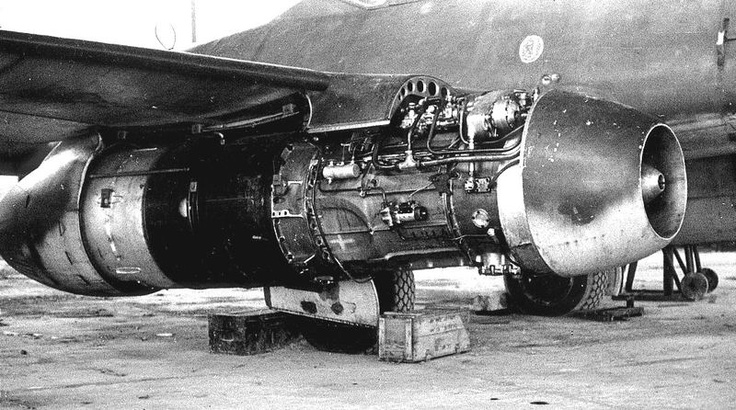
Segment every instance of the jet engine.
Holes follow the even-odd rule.
[[[172,287],[281,286],[309,289],[343,279],[366,280],[387,266],[460,256],[486,274],[516,274],[521,270],[569,276],[582,275],[635,261],[665,246],[677,234],[685,212],[686,184],[683,155],[673,132],[665,125],[633,108],[577,92],[508,90],[478,93],[457,91],[437,79],[416,76],[404,82],[395,94],[389,121],[318,131],[230,131],[152,135],[130,132],[122,139],[99,135],[61,142],[38,169],[22,180],[0,205],[0,252],[13,267],[32,278],[59,289],[87,295],[131,295]]]

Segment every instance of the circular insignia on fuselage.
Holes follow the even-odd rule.
[[[532,63],[539,59],[543,52],[544,48],[544,44],[543,39],[539,36],[535,35],[531,35],[524,38],[519,47],[519,57],[523,63]]]

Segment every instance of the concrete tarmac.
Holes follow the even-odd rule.
[[[665,301],[636,303],[645,308],[645,316],[622,322],[603,323],[572,317],[546,318],[517,315],[473,316],[469,325],[472,352],[416,364],[383,363],[375,355],[348,355],[319,352],[302,340],[279,350],[254,356],[214,355],[208,351],[207,314],[263,307],[260,290],[173,290],[143,297],[118,299],[81,297],[51,290],[6,269],[0,273],[0,409],[106,409],[115,408],[138,409],[242,409],[405,409],[458,408],[507,409],[548,407],[556,409],[655,408],[736,408],[736,296],[736,254],[705,253],[702,262],[720,273],[720,285],[701,302]],[[497,292],[503,284],[501,278],[482,278],[467,270],[440,270],[417,272],[419,307],[446,306],[469,307],[474,296]],[[661,289],[660,259],[656,256],[642,263],[635,288]],[[606,306],[620,306],[624,302],[607,300]]]

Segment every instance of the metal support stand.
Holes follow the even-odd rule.
[[[663,291],[649,290],[633,290],[633,284],[637,268],[638,261],[628,265],[626,272],[626,280],[623,292],[619,296],[614,296],[614,300],[625,300],[632,296],[639,300],[659,301],[664,300],[699,300],[707,293],[712,291],[717,286],[718,278],[713,270],[706,268],[702,268],[700,257],[697,245],[687,245],[683,247],[685,259],[682,258],[676,247],[669,246],[662,249],[663,261]],[[682,280],[679,277],[674,263],[675,259],[683,275]]]
[[[676,285],[678,292],[681,290],[681,285],[674,266],[673,259],[673,255],[678,252],[672,247],[667,247],[662,250],[663,258],[663,290],[664,296],[671,297],[674,292],[674,285]],[[679,254],[677,255],[678,261],[680,260]]]

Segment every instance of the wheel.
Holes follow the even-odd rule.
[[[607,286],[609,271],[603,271],[587,275],[577,276],[569,278],[559,276],[552,274],[535,274],[523,271],[520,277],[514,277],[510,275],[505,275],[504,280],[509,298],[509,306],[523,313],[528,314],[546,316],[560,316],[575,310],[585,310],[597,308],[601,301]]]
[[[719,283],[719,279],[718,276],[715,271],[709,268],[702,268],[701,273],[707,278],[708,282],[708,288],[707,292],[709,293],[716,289]]]
[[[689,273],[685,275],[681,282],[681,292],[684,297],[689,300],[699,300],[703,298],[709,289],[709,285],[707,277],[702,273],[696,272],[694,273]]]
[[[374,277],[374,283],[376,287],[379,300],[380,314],[388,311],[401,312],[407,312],[414,309],[415,295],[415,284],[413,271],[409,267],[403,266],[396,269],[384,271],[378,274]]]
[[[303,318],[300,324],[301,332],[307,342],[317,349],[330,352],[355,354],[362,353],[370,353],[374,351],[378,340],[377,328],[369,328],[349,325],[323,320],[308,318]],[[403,312],[413,310],[415,298],[415,287],[413,271],[408,268],[402,268],[383,271],[376,274],[374,281],[378,295],[380,312],[392,311]]]

